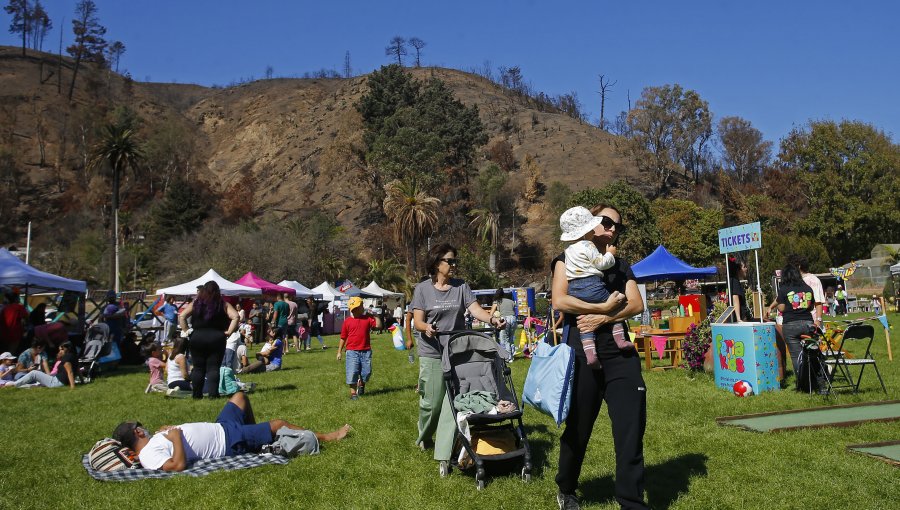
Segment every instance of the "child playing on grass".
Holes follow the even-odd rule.
[[[144,393],[158,392],[165,393],[168,389],[162,378],[162,369],[165,365],[163,358],[163,353],[160,344],[156,342],[152,342],[144,347],[142,354],[147,358],[146,363],[149,368],[150,376],[149,383]]]
[[[299,324],[298,331],[295,348],[299,352],[305,348],[308,350],[309,332],[309,321],[306,319],[301,319]]]
[[[361,297],[351,297],[347,303],[352,316],[345,320],[342,327],[337,355],[337,360],[341,361],[342,352],[346,347],[346,359],[345,364],[346,382],[350,388],[350,400],[356,400],[359,396],[364,394],[365,386],[371,375],[371,352],[370,331],[377,325],[374,317],[364,313]]]
[[[618,292],[609,293],[603,280],[603,271],[612,268],[615,263],[615,246],[608,246],[605,254],[601,254],[593,242],[595,228],[602,223],[605,217],[596,217],[586,208],[578,206],[567,210],[560,216],[560,225],[562,229],[561,241],[574,241],[565,251],[565,260],[566,276],[569,283],[569,294],[588,303],[609,303],[609,313],[619,306],[623,295]],[[595,333],[581,333],[581,340],[588,366],[599,370],[600,365],[596,352]],[[612,325],[613,338],[620,349],[629,348],[632,344],[625,340],[625,331],[623,323],[619,322]]]
[[[187,349],[186,339],[178,337],[174,339],[173,346],[166,363],[167,381],[167,396],[187,398],[191,395],[191,384],[189,378],[189,371],[185,353]]]

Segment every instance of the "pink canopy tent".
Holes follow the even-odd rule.
[[[292,296],[296,294],[296,290],[289,287],[282,286],[265,280],[252,272],[248,272],[239,279],[235,281],[235,283],[246,286],[260,289],[265,294],[269,294],[286,293]]]

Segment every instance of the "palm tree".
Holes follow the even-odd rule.
[[[408,263],[412,263],[413,275],[417,274],[417,243],[430,236],[436,229],[438,222],[438,209],[441,203],[439,199],[430,196],[420,189],[415,181],[393,180],[385,186],[386,197],[383,203],[384,210],[389,219],[394,225],[395,236],[398,242],[404,243],[408,248]]]
[[[470,226],[475,227],[480,236],[484,240],[489,240],[491,248],[489,263],[490,272],[497,274],[497,250],[500,240],[500,231],[499,226],[500,216],[499,212],[492,211],[486,208],[472,209],[468,214],[472,219]]]
[[[118,293],[119,288],[118,271],[118,227],[119,191],[121,174],[127,168],[135,169],[142,155],[141,151],[135,139],[133,130],[129,127],[112,124],[104,126],[104,131],[99,141],[93,148],[89,168],[100,169],[104,163],[108,164],[112,171],[113,190],[112,197],[112,207],[114,215],[114,224],[113,233],[110,240],[114,258],[110,268],[110,283]]]
[[[381,286],[385,288],[396,292],[398,289],[402,289],[405,282],[403,268],[393,257],[389,259],[377,259],[373,260],[368,263],[368,277],[371,281],[375,281]]]

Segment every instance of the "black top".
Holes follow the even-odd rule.
[[[627,281],[635,279],[631,266],[622,259],[617,257],[614,265],[609,269],[604,271],[603,282],[610,293],[617,291],[624,294],[626,290]],[[610,358],[620,355],[621,351],[614,342],[612,334],[612,324],[607,324],[598,329],[595,333],[595,341],[597,356],[601,358]],[[580,338],[580,333],[577,327],[577,314],[564,313],[563,325],[569,325],[569,333],[565,341],[568,345],[574,349],[577,356],[585,357]],[[551,261],[551,275],[557,262],[565,262],[565,252]]]
[[[748,321],[753,317],[752,312],[748,306],[747,303],[745,290],[738,278],[732,277],[730,279],[731,295],[728,300],[728,304],[730,307],[733,303],[731,296],[738,296],[739,304],[739,309],[742,321]]]
[[[797,321],[812,321],[812,316],[811,311],[815,307],[813,292],[812,288],[801,281],[799,284],[787,285],[780,285],[777,297],[777,303],[786,305],[782,314],[784,324]]]
[[[225,331],[229,325],[230,320],[225,309],[224,303],[222,303],[222,307],[214,313],[210,319],[206,320],[197,308],[195,302],[195,307],[192,314],[192,320],[191,324],[193,329],[212,329]]]
[[[77,360],[74,354],[68,352],[61,358],[61,362],[58,367],[56,377],[64,386],[68,386],[70,383],[68,376],[68,374],[65,369],[65,364],[68,362],[71,366],[74,373],[74,371],[76,366]]]

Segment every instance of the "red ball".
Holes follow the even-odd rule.
[[[736,382],[733,386],[733,390],[734,394],[740,397],[744,397],[752,395],[754,393],[752,385],[746,380],[742,380]]]

